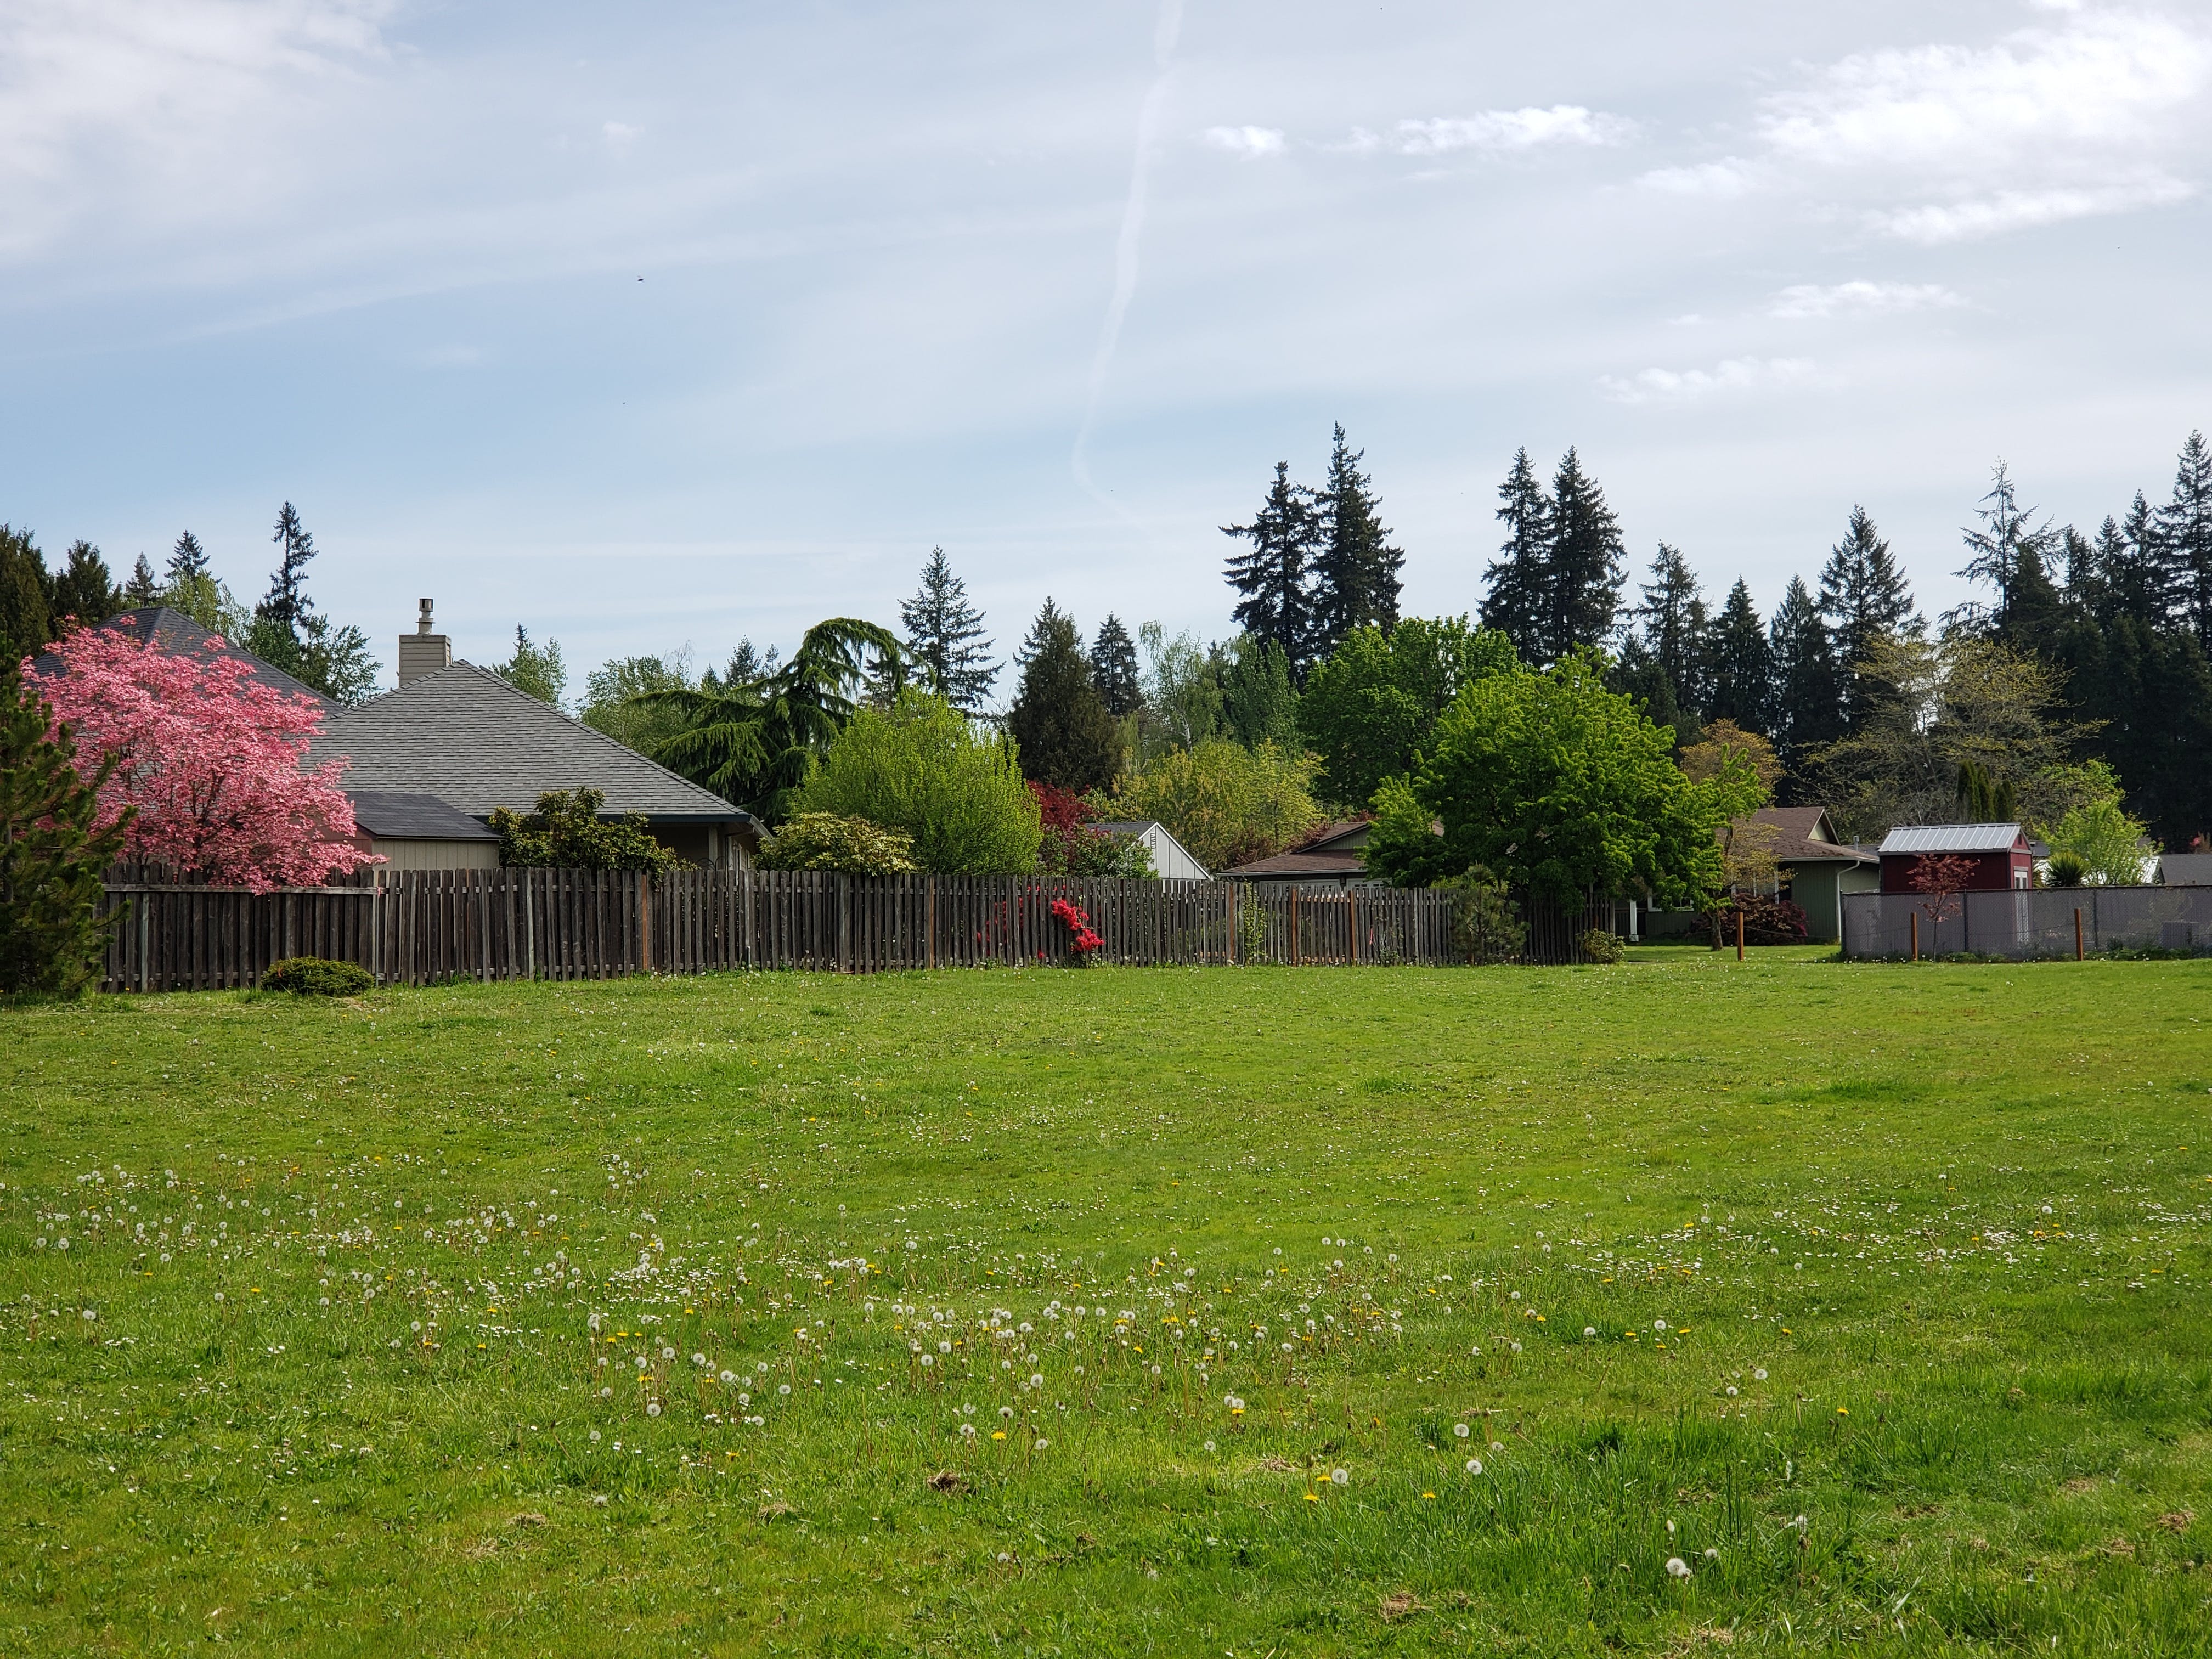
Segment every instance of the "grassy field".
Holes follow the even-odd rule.
[[[1904,968],[1677,951],[1607,969],[1033,971],[844,979],[789,975],[391,992],[349,1005],[212,994],[0,1011],[0,1650],[32,1653],[1091,1655],[1790,1651],[2200,1654],[2212,1650],[2212,1304],[2205,1283],[2212,1186],[2212,963]]]

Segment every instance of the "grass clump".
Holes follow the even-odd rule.
[[[362,995],[374,988],[376,981],[368,969],[356,963],[311,957],[285,958],[272,963],[263,974],[260,988],[267,992],[281,992],[305,995],[338,997]]]
[[[1632,950],[1620,971],[1183,970],[717,978],[377,992],[336,1010],[221,994],[24,1008],[0,1016],[0,1645],[9,1650],[361,1653],[1674,1653],[1710,1649],[1945,1654],[2204,1651],[2212,1433],[2203,1007],[2212,965],[1900,968]]]

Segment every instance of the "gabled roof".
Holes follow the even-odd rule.
[[[2212,854],[2165,854],[2160,860],[2162,878],[2166,885],[2212,885]]]
[[[528,812],[544,792],[590,787],[604,793],[607,814],[638,812],[656,822],[751,823],[746,811],[526,694],[492,672],[458,661],[359,706],[338,709],[327,718],[311,752],[311,763],[347,757],[346,785],[368,791],[433,795],[464,813],[484,818],[498,807]]]
[[[1825,806],[1804,806],[1762,808],[1750,815],[1750,823],[1772,827],[1776,833],[1773,853],[1782,865],[1838,862],[1858,865],[1874,861],[1867,853],[1838,842]]]
[[[1135,840],[1143,840],[1154,836],[1180,854],[1194,867],[1204,872],[1206,866],[1173,834],[1166,826],[1156,819],[1135,820],[1093,821],[1088,828]]]
[[[377,839],[498,841],[498,835],[478,820],[465,815],[433,795],[374,790],[347,790],[358,828]]]
[[[204,661],[222,656],[246,662],[255,680],[284,695],[313,698],[327,714],[343,707],[286,672],[214,635],[189,616],[164,605],[137,606],[89,627],[94,631],[119,633],[143,643],[152,643],[165,654],[187,656]],[[34,664],[35,672],[58,672],[59,662],[49,651]]]
[[[1319,853],[1328,849],[1364,848],[1374,824],[1371,819],[1361,818],[1331,822],[1323,825],[1291,851],[1302,854]]]
[[[2011,851],[2025,845],[2024,835],[2018,823],[1899,826],[1892,829],[1879,847],[1881,855],[1970,854]]]
[[[1311,877],[1321,880],[1365,875],[1364,858],[1356,853],[1311,852],[1294,850],[1249,863],[1221,872],[1224,877]]]

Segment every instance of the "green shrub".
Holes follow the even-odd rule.
[[[349,996],[362,994],[374,988],[375,980],[368,969],[356,963],[311,957],[283,959],[270,965],[262,975],[261,988],[265,991],[323,996]]]
[[[787,871],[822,871],[855,875],[915,874],[920,870],[913,856],[913,838],[902,831],[887,829],[861,817],[814,811],[795,814],[760,850],[757,860],[762,868]]]
[[[2053,853],[2048,862],[2048,876],[2051,885],[2060,888],[2075,888],[2082,885],[2089,873],[2088,863],[2082,854],[2074,850],[2061,849]]]
[[[1490,965],[1520,962],[1526,946],[1526,927],[1508,890],[1476,871],[1439,881],[1437,885],[1453,893],[1452,938],[1455,952],[1469,965]]]
[[[1589,962],[1601,964],[1613,964],[1621,962],[1625,943],[1620,936],[1604,929],[1590,929],[1581,936],[1580,945],[1583,954]]]
[[[605,793],[587,787],[573,791],[542,793],[533,812],[520,815],[502,807],[491,813],[489,825],[501,836],[501,863],[508,867],[547,867],[647,871],[658,875],[675,866],[680,860],[651,836],[643,816],[634,811],[611,822],[600,817]]]
[[[912,862],[939,874],[1025,875],[1036,870],[1040,834],[1040,805],[1023,775],[1012,741],[975,724],[942,699],[908,690],[889,709],[862,709],[836,738],[826,757],[811,769],[793,803],[798,814],[836,815],[905,834]]]

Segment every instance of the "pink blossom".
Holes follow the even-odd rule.
[[[303,763],[322,714],[313,697],[287,696],[255,679],[251,664],[210,640],[208,658],[172,654],[109,629],[76,630],[52,649],[61,669],[37,676],[39,689],[76,740],[76,766],[89,779],[109,752],[120,759],[100,791],[100,823],[109,825],[129,806],[137,810],[126,831],[126,855],[259,892],[280,885],[309,885],[379,860],[352,844],[356,828],[350,804],[337,785],[348,762],[337,758],[309,771]]]

